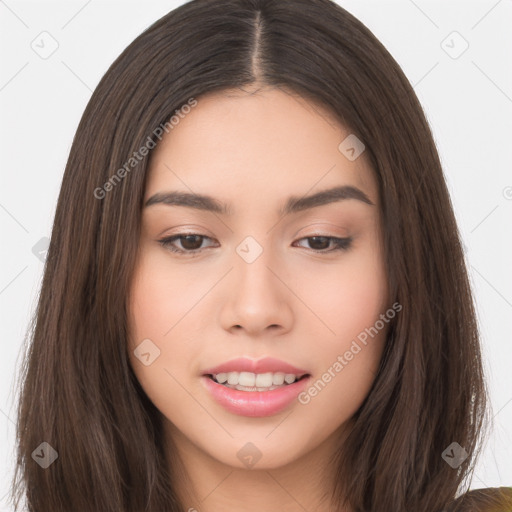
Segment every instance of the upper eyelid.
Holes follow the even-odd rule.
[[[293,234],[294,239],[300,230],[308,230],[310,229],[316,233],[304,235],[300,238],[306,238],[314,236],[321,236],[337,238],[347,238],[350,236],[341,234],[338,235],[330,233],[331,234],[322,233],[322,231],[328,231],[331,229],[341,228],[337,224],[331,222],[317,221],[308,223]],[[191,227],[182,227],[183,231],[171,234],[161,238],[168,238],[181,236],[194,235],[206,238],[214,239],[214,237],[201,232],[202,228],[193,226]],[[314,227],[320,224],[328,227],[318,228]]]
[[[183,233],[178,233],[162,237],[158,241],[166,241],[172,239],[179,239],[183,237],[190,236],[196,236],[207,239],[214,240],[216,239],[208,235],[203,234],[195,232],[181,232]],[[331,234],[317,233],[312,233],[314,234],[305,235],[298,238],[295,240],[300,240],[315,237],[322,237],[338,239],[351,238],[350,236],[339,236]]]

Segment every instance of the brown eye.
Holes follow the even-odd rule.
[[[309,237],[304,237],[298,241],[307,240],[309,245],[307,248],[317,252],[330,252],[340,250],[345,250],[349,248],[352,242],[352,237],[341,238],[326,236],[317,235]],[[333,246],[331,246],[332,242]]]
[[[182,241],[181,242],[183,248],[187,250],[196,250],[200,248],[202,244],[203,239],[204,238],[199,235],[187,235],[180,237]]]
[[[187,253],[194,254],[202,251],[205,247],[202,247],[203,241],[211,238],[204,235],[196,234],[179,234],[159,240],[160,245],[173,252],[180,253]],[[176,241],[179,241],[182,247],[176,246]]]

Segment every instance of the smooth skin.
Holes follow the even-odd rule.
[[[209,195],[230,206],[231,215],[182,206],[159,203],[144,207],[138,259],[129,296],[129,358],[140,384],[164,418],[166,437],[174,442],[189,479],[174,482],[185,506],[203,512],[227,510],[296,512],[334,510],[327,497],[333,481],[324,471],[338,439],[343,439],[351,425],[350,420],[368,394],[377,373],[388,328],[382,328],[306,405],[295,401],[285,411],[266,417],[249,418],[229,412],[212,399],[202,382],[202,371],[236,357],[260,358],[275,357],[308,371],[315,383],[346,352],[360,333],[372,326],[391,306],[387,301],[388,283],[383,259],[377,184],[364,154],[352,162],[337,147],[350,134],[323,107],[281,88],[224,91],[199,98],[197,105],[169,132],[152,152],[144,202],[155,194],[176,191]],[[290,196],[301,197],[344,184],[363,190],[373,205],[351,197],[281,216],[277,213]],[[146,367],[134,354],[134,349],[147,338],[160,350],[160,355]],[[264,251],[250,264],[235,249],[250,235]],[[262,456],[251,469],[236,454],[250,441]],[[330,239],[310,239],[314,236],[352,238],[350,247],[338,250]],[[177,239],[165,246],[159,241],[177,234],[200,234],[205,238]],[[172,252],[168,246],[190,252],[183,254]]]

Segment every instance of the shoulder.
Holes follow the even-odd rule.
[[[453,502],[446,512],[512,512],[512,487],[496,487],[492,488],[484,488],[471,490],[459,497]]]

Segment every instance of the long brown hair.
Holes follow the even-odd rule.
[[[335,481],[332,500],[341,507],[344,497],[356,511],[440,511],[461,492],[471,474],[488,417],[487,400],[473,300],[455,218],[432,134],[414,90],[393,57],[361,22],[330,0],[193,0],[166,14],[135,39],[112,64],[95,90],[82,117],[71,148],[60,191],[36,315],[27,336],[30,340],[19,379],[22,384],[18,420],[18,458],[12,493],[17,504],[23,492],[31,512],[154,512],[183,510],[172,482],[180,468],[163,458],[161,416],[140,387],[128,362],[126,301],[138,246],[142,201],[149,155],[126,167],[135,152],[150,141],[157,142],[155,133],[181,106],[212,92],[255,84],[293,91],[322,105],[363,142],[379,187],[385,255],[391,297],[404,307],[390,329],[381,364],[372,389],[354,417],[354,428],[330,461]],[[51,452],[45,441],[59,454],[57,459],[44,470],[32,455],[37,448],[44,457]],[[460,464],[449,464],[446,459],[455,448]]]

